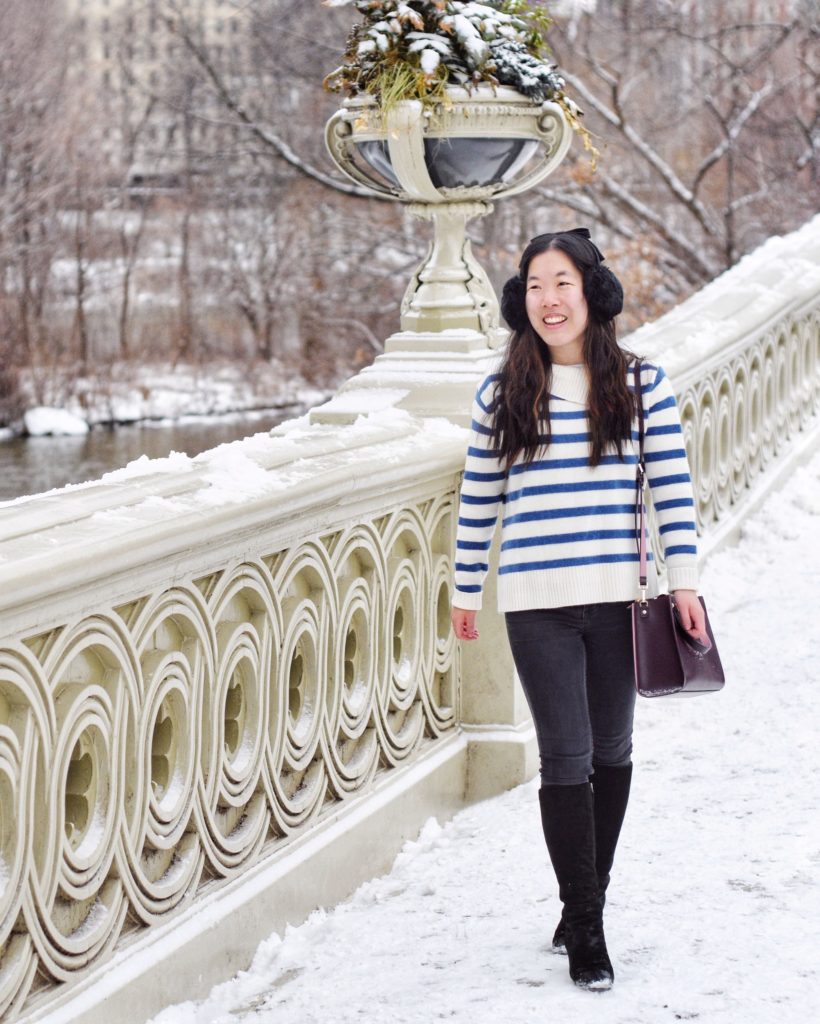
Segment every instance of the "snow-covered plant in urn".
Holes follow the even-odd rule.
[[[510,86],[534,100],[554,100],[562,104],[574,122],[577,110],[564,94],[564,82],[554,65],[544,58],[547,50],[544,36],[550,20],[543,6],[521,0],[486,0],[480,3],[469,0],[323,0],[327,7],[353,6],[363,15],[364,21],[354,26],[349,35],[344,63],[327,77],[324,84],[333,91],[375,94],[383,109],[400,100],[415,98],[427,103],[442,100],[447,85],[472,86],[482,82]]]

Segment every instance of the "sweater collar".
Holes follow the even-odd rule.
[[[552,363],[552,382],[550,390],[552,395],[579,405],[586,406],[589,392],[588,372],[585,365],[572,365],[568,366]]]

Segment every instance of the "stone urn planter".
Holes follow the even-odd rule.
[[[400,101],[385,113],[371,95],[348,98],[326,124],[326,142],[333,161],[347,176],[375,192],[400,200],[433,203],[484,201],[525,191],[548,176],[564,157],[573,135],[557,102],[532,100],[509,87],[482,84],[469,90],[458,86],[447,87],[447,102],[430,107],[417,100]]]
[[[407,333],[426,334],[459,328],[482,332],[491,348],[500,340],[498,303],[490,282],[472,254],[465,230],[468,219],[490,213],[493,199],[517,194],[543,181],[561,162],[571,143],[572,131],[558,102],[532,100],[510,87],[482,84],[470,89],[448,85],[445,102],[430,106],[415,100],[399,101],[385,113],[371,96],[349,97],[327,123],[325,140],[333,161],[346,176],[373,193],[409,203],[412,214],[434,222],[434,238],[426,256],[414,274],[402,301],[400,346],[419,347]]]

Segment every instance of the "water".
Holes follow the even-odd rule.
[[[235,414],[229,417],[192,419],[170,424],[121,426],[114,429],[96,428],[83,436],[17,438],[0,442],[0,501],[37,493],[66,485],[97,479],[108,471],[122,467],[144,454],[152,458],[164,457],[174,450],[192,457],[215,446],[270,429],[284,420],[300,414],[301,408],[291,407],[248,414]]]

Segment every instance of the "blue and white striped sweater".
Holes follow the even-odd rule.
[[[638,444],[637,421],[621,461],[615,453],[605,455],[597,467],[590,467],[587,416],[588,381],[585,366],[554,366],[550,401],[551,441],[529,464],[519,460],[506,473],[489,446],[496,373],[485,378],[476,394],[459,511],[453,604],[461,608],[480,609],[491,544],[499,514],[502,520],[498,576],[498,607],[502,611],[635,599],[637,595],[638,558],[634,527],[635,483]],[[641,382],[646,425],[645,448],[647,478],[663,544],[670,589],[697,589],[697,553],[693,493],[676,401],[662,368],[643,362]],[[657,578],[650,552],[650,594],[657,594]]]

